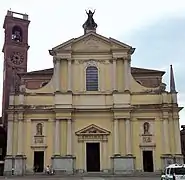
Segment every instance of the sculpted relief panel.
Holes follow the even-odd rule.
[[[107,43],[100,39],[92,35],[80,41],[73,44],[75,45],[72,46],[72,50],[75,51],[90,52],[106,51],[110,51],[111,45]]]

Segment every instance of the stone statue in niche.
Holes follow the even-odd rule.
[[[43,135],[43,125],[40,123],[39,122],[36,126],[36,135],[41,136]]]
[[[145,135],[151,134],[149,132],[150,126],[151,125],[147,122],[146,121],[143,125],[144,136]]]

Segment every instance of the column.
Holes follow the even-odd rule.
[[[132,143],[131,138],[131,124],[130,119],[126,119],[126,155],[131,155],[132,154],[131,151],[131,141]]]
[[[128,71],[129,73],[128,68],[128,60],[126,59],[124,59],[124,81],[125,83],[124,87],[125,91],[128,90],[129,90],[129,81],[128,76],[129,78]]]
[[[68,91],[72,91],[72,74],[71,63],[71,59],[68,59]]]
[[[22,131],[24,131],[23,124],[23,119],[18,119],[18,146],[17,155],[23,155],[23,136],[24,132]]]
[[[179,118],[175,118],[174,121],[174,126],[175,140],[175,153],[178,154],[182,154],[181,149],[181,142],[180,133],[179,122]]]
[[[55,63],[55,79],[56,87],[56,91],[60,91],[60,59],[56,58],[54,59]]]
[[[8,120],[8,127],[7,142],[7,155],[12,155],[12,150],[13,136],[13,120]]]
[[[60,155],[60,138],[59,140],[60,134],[60,120],[58,119],[56,119],[55,124],[55,145],[54,143],[55,146],[54,151],[54,155]]]
[[[104,141],[102,143],[103,148],[101,149],[103,149],[102,153],[104,165],[102,166],[104,166],[103,169],[106,169],[104,170],[108,169],[107,166],[108,168],[107,162],[108,164],[107,160],[108,156],[107,158],[107,143],[108,142]]]
[[[113,67],[112,72],[112,77],[113,77],[112,79],[113,83],[112,81],[113,85],[113,91],[116,90],[117,90],[117,84],[116,71],[116,59],[113,59],[113,64],[112,69]]]
[[[67,121],[67,155],[72,155],[72,121],[73,120],[69,119]]]
[[[164,154],[169,154],[169,140],[168,125],[168,118],[163,118],[163,128],[164,138],[163,136],[164,140],[164,152],[165,150]]]
[[[114,155],[116,155],[120,154],[119,151],[119,130],[118,123],[118,119],[114,119]]]

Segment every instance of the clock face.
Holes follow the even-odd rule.
[[[19,65],[23,63],[24,57],[20,52],[14,52],[11,56],[11,62],[17,65]]]

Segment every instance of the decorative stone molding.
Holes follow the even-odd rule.
[[[86,66],[88,67],[89,66],[93,66],[97,67],[98,63],[97,65],[97,61],[93,60],[90,60],[86,62]]]
[[[86,59],[82,60],[74,60],[74,63],[77,64],[81,64],[86,63],[86,66],[97,66],[98,63],[103,64],[108,64],[112,63],[112,61],[108,59]]]
[[[34,143],[37,144],[43,144],[44,142],[44,136],[42,135],[38,135],[34,136]]]
[[[75,133],[78,137],[78,141],[81,142],[91,140],[91,141],[93,140],[97,141],[95,140],[102,141],[108,141],[108,136],[110,133],[110,132],[93,124],[91,125],[86,127],[80,130]]]

